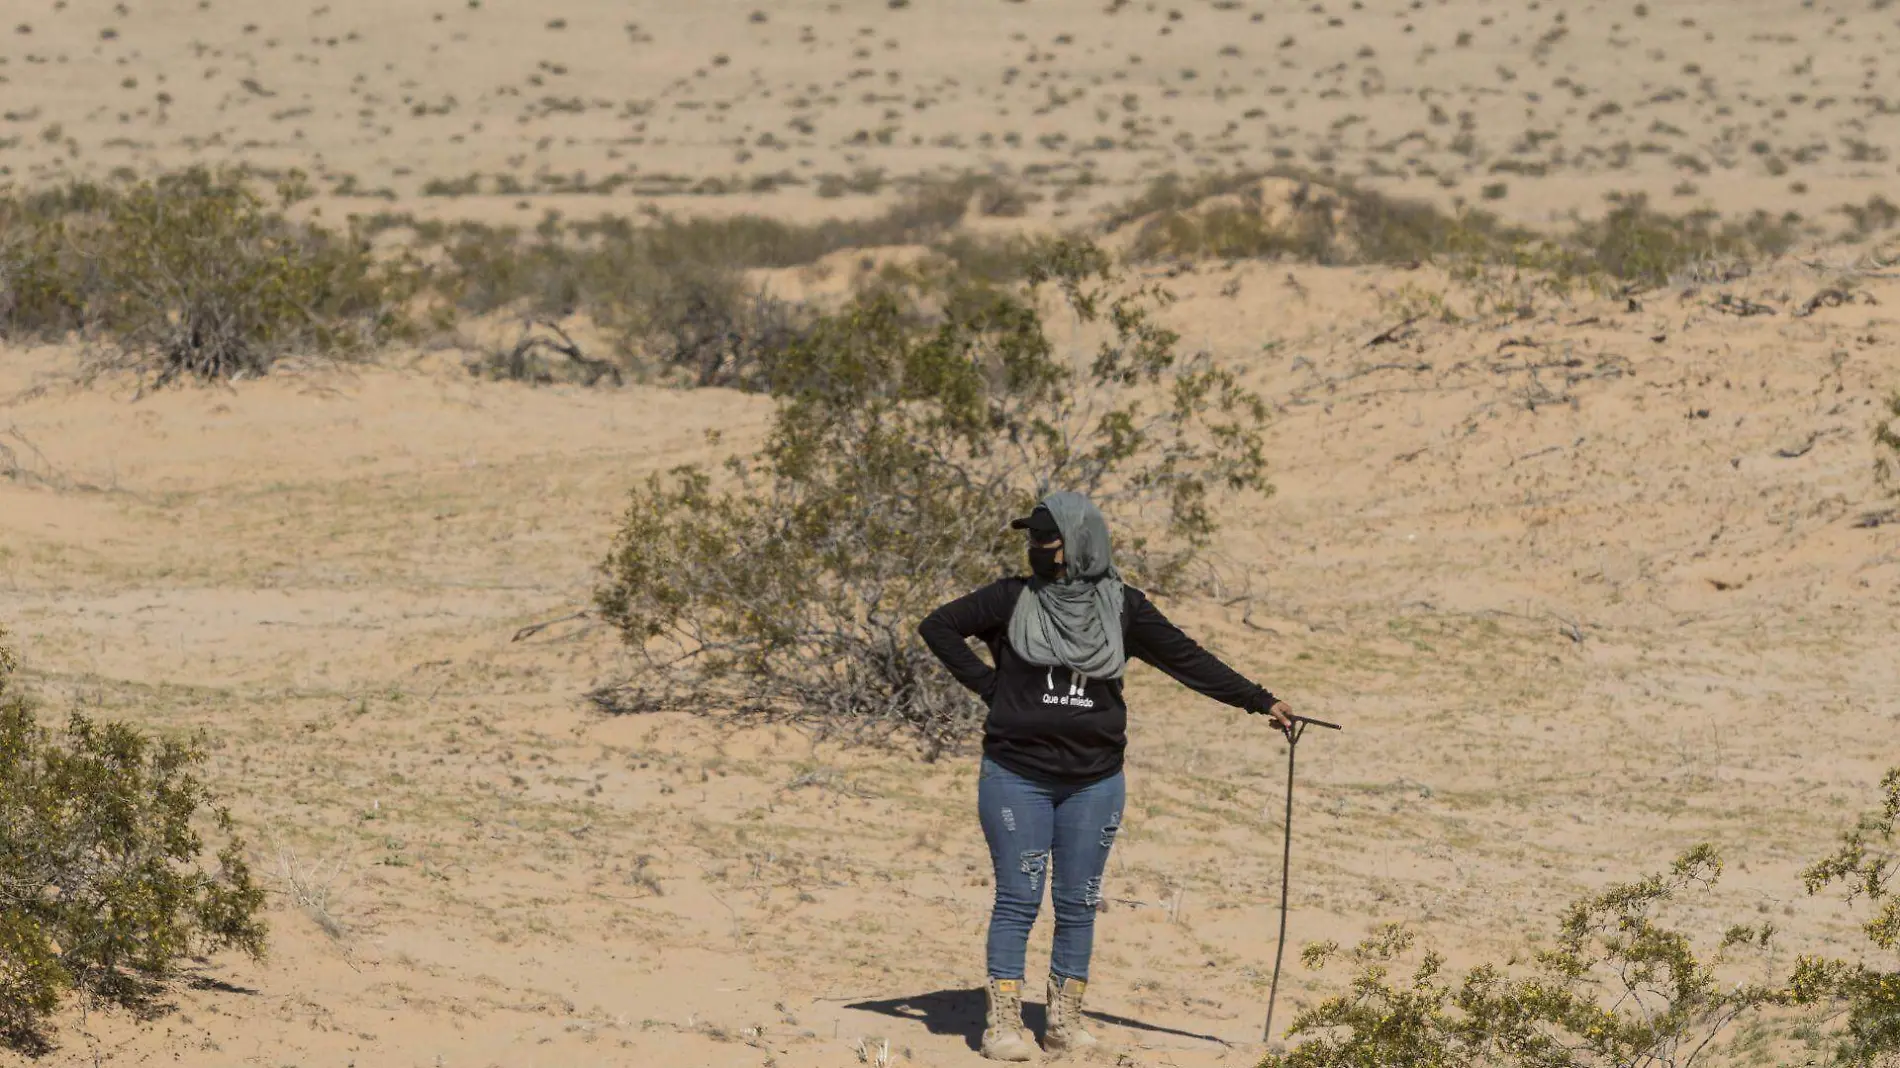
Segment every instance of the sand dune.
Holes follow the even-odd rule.
[[[0,609],[46,702],[212,736],[212,765],[272,889],[270,959],[201,961],[164,1016],[65,1015],[50,1063],[828,1065],[974,1063],[988,878],[968,759],[934,763],[683,715],[607,717],[579,695],[629,668],[613,634],[586,618],[511,637],[584,607],[625,491],[644,473],[743,450],[766,428],[768,402],[724,390],[534,388],[475,380],[438,354],[399,352],[361,368],[298,368],[228,388],[74,387],[75,348],[0,348]],[[1522,322],[1408,320],[1408,301],[1446,282],[1433,271],[1248,262],[1157,268],[1187,342],[1233,361],[1272,404],[1272,497],[1233,502],[1220,546],[1233,596],[1168,605],[1198,636],[1300,706],[1348,725],[1303,747],[1293,937],[1342,939],[1401,918],[1461,962],[1547,932],[1562,902],[1711,840],[1735,861],[1704,917],[1765,915],[1783,924],[1791,953],[1844,937],[1852,918],[1804,898],[1797,874],[1893,763],[1900,525],[1861,523],[1893,502],[1874,477],[1870,428],[1899,379],[1900,286],[1859,247],[1824,246],[1715,285],[1548,303]],[[1826,212],[1893,189],[1892,8],[1821,3],[1131,2],[365,3],[128,2],[35,4],[0,26],[0,168],[21,184],[202,163],[305,169],[326,216],[387,208],[495,220],[562,211],[754,211],[803,219],[873,210],[900,178],[970,169],[1011,175],[1041,196],[1018,226],[1081,225],[1156,174],[1290,163],[1537,223],[1636,189],[1673,208]],[[1268,730],[1137,669],[1128,820],[1112,863],[1089,1008],[1132,1065],[1252,1065],[1273,949],[1284,748]],[[1282,1003],[1310,1006],[1341,978],[1294,968]],[[784,291],[834,293],[843,283],[792,270],[761,278]]]
[[[58,391],[9,409],[8,426],[45,449],[44,480],[0,484],[7,610],[50,698],[222,737],[214,763],[278,888],[316,887],[321,907],[276,900],[277,951],[261,968],[219,961],[206,973],[243,990],[186,990],[162,1029],[106,1015],[67,1024],[68,1052],[176,1053],[197,1063],[348,1058],[361,1062],[839,1064],[858,1038],[888,1039],[920,1064],[964,1063],[986,886],[980,839],[963,813],[972,771],[674,717],[605,718],[575,696],[621,668],[611,635],[581,620],[511,644],[514,629],[581,606],[620,490],[640,472],[706,454],[703,428],[760,426],[760,405],[730,393],[542,391],[414,371],[367,370],[124,399]],[[1802,321],[1734,318],[1693,302],[1577,308],[1589,325],[1533,324],[1516,333],[1420,325],[1394,347],[1363,347],[1385,324],[1365,291],[1390,279],[1302,268],[1246,267],[1179,277],[1180,315],[1228,352],[1272,329],[1295,343],[1246,362],[1280,413],[1272,438],[1278,496],[1235,509],[1223,547],[1251,585],[1251,601],[1176,609],[1223,653],[1350,731],[1308,743],[1296,935],[1350,937],[1375,920],[1407,918],[1462,957],[1545,926],[1564,897],[1707,838],[1747,859],[1719,900],[1777,911],[1800,896],[1795,871],[1889,761],[1897,556],[1892,528],[1852,525],[1877,503],[1864,428],[1893,368],[1880,343],[1891,286]],[[1260,725],[1140,675],[1132,770],[1138,796],[1113,871],[1096,1006],[1141,1063],[1245,1063],[1271,946],[1280,753]],[[1787,923],[1797,946],[1840,931],[1807,909]],[[1296,1000],[1326,989],[1326,976],[1296,973]]]

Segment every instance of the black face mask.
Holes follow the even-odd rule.
[[[1030,570],[1034,576],[1046,582],[1055,582],[1061,578],[1065,566],[1055,560],[1061,547],[1040,547],[1032,543],[1027,551]]]

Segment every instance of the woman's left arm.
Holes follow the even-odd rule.
[[[1007,623],[1014,606],[1014,595],[1020,587],[1006,578],[939,607],[919,624],[918,632],[926,644],[959,682],[986,701],[993,697],[997,674],[993,666],[985,663],[970,649],[966,639]]]
[[[1142,593],[1132,590],[1128,607],[1131,614],[1127,633],[1129,653],[1158,668],[1177,681],[1206,696],[1252,713],[1268,713],[1278,700],[1263,687],[1233,669],[1180,630]]]

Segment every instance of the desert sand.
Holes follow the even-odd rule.
[[[626,490],[648,472],[744,450],[767,425],[769,401],[723,390],[537,388],[471,379],[448,354],[397,351],[363,367],[294,366],[262,380],[137,395],[128,382],[73,383],[77,348],[0,349],[0,612],[46,705],[208,735],[213,785],[229,798],[271,893],[269,959],[208,958],[157,1018],[66,1013],[47,1064],[833,1066],[974,1064],[989,877],[968,755],[935,762],[689,715],[608,716],[581,696],[632,668],[611,631],[586,617],[516,634],[583,609]],[[1224,505],[1223,593],[1166,605],[1201,640],[1304,710],[1348,725],[1301,744],[1292,946],[1402,919],[1460,963],[1526,944],[1577,894],[1654,869],[1703,840],[1730,858],[1706,919],[1776,919],[1789,955],[1848,937],[1851,914],[1805,897],[1797,873],[1874,794],[1900,720],[1900,540],[1869,440],[1880,405],[1900,383],[1900,284],[1867,247],[1822,245],[1712,287],[1575,299],[1509,325],[1422,320],[1388,333],[1431,272],[1242,262],[1161,271],[1187,342],[1231,360],[1272,404],[1272,494]],[[1078,225],[1155,174],[1300,162],[1445,203],[1508,182],[1485,206],[1530,223],[1598,209],[1606,192],[1644,190],[1673,209],[1828,211],[1895,188],[1894,9],[1829,3],[1122,2],[558,3],[32,3],[10,6],[0,50],[0,167],[22,184],[202,162],[305,169],[326,217],[389,207],[501,220],[534,212],[753,211],[799,219],[871,210],[888,192],[820,196],[821,176],[996,170],[1044,194],[1022,225]],[[1139,667],[1131,677],[1130,808],[1110,869],[1088,1008],[1131,1065],[1251,1065],[1257,1057],[1276,923],[1285,745],[1272,730]],[[1281,1017],[1340,988],[1339,973],[1302,970],[1290,950]],[[573,174],[629,179],[597,194],[554,188]],[[424,185],[474,175],[476,194],[426,197]],[[1031,944],[1033,1002],[1048,944],[1047,912]],[[763,280],[791,292],[812,282],[792,270]],[[1802,305],[1851,278],[1846,302]],[[1774,312],[1736,315],[1723,293]]]
[[[181,0],[117,3],[23,0],[9,6],[0,58],[0,168],[18,180],[235,161],[308,173],[334,215],[477,177],[479,193],[456,207],[467,214],[561,207],[627,212],[646,202],[677,210],[694,189],[733,189],[731,196],[691,197],[690,210],[765,210],[790,217],[838,209],[817,196],[820,178],[981,170],[1023,175],[1048,194],[1044,215],[1074,218],[1146,177],[1279,162],[1336,169],[1390,191],[1482,205],[1527,222],[1598,208],[1606,190],[1643,191],[1677,209],[1796,211],[1811,218],[1893,186],[1900,173],[1900,92],[1893,68],[1900,18],[1885,4],[1772,0],[1660,0],[1656,3],[1458,0],[1021,0],[648,3],[348,0],[293,5]],[[499,196],[502,175],[527,194]]]

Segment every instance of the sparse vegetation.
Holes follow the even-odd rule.
[[[1778,973],[1772,924],[1730,925],[1712,949],[1698,952],[1693,930],[1668,919],[1692,914],[1685,896],[1716,883],[1722,865],[1712,846],[1698,846],[1678,858],[1669,871],[1587,897],[1568,908],[1551,947],[1471,969],[1455,981],[1445,975],[1445,959],[1435,952],[1412,953],[1415,937],[1398,924],[1382,928],[1348,952],[1330,941],[1308,945],[1302,956],[1315,969],[1345,956],[1355,968],[1349,989],[1297,1015],[1287,1034],[1311,1036],[1288,1053],[1265,1057],[1261,1068],[1499,1065],[1581,1068],[1616,1065],[1687,1068],[1709,1056],[1777,1043],[1806,1048],[1803,1063],[1866,1066],[1891,1063],[1900,1048],[1900,897],[1891,884],[1900,864],[1900,767],[1882,779],[1880,806],[1843,834],[1838,848],[1802,873],[1809,894],[1839,885],[1850,903],[1862,899],[1874,912],[1862,921],[1868,952],[1848,957],[1808,954],[1797,959],[1791,976]],[[1409,979],[1393,981],[1393,968],[1414,960]]]
[[[514,230],[461,225],[443,239],[437,285],[444,296],[465,311],[480,313],[509,307],[531,317],[556,320],[584,312],[615,337],[614,374],[582,366],[588,382],[637,376],[648,370],[682,370],[694,385],[749,385],[754,366],[797,332],[793,310],[746,287],[740,269],[751,258],[770,255],[778,224],[745,218],[723,228],[711,223],[662,221],[646,227],[615,220],[565,226],[550,218],[530,241]],[[483,364],[484,370],[510,377],[540,378],[533,365],[506,359]]]
[[[805,227],[751,214],[720,219],[659,217],[642,224],[614,217],[568,223],[550,215],[529,237],[517,229],[464,224],[449,227],[386,215],[370,222],[372,230],[409,226],[424,244],[435,244],[443,261],[435,282],[442,293],[462,310],[480,313],[511,306],[537,317],[556,319],[584,312],[616,337],[615,359],[630,378],[648,370],[683,373],[691,384],[764,388],[759,369],[802,332],[803,312],[747,286],[741,274],[746,268],[799,266],[844,249],[929,243],[936,251],[933,266],[999,284],[1019,278],[1033,243],[950,235],[969,209],[1006,189],[986,179],[926,184],[884,213],[866,220],[834,220]],[[506,374],[505,365],[489,361],[483,369]],[[1008,201],[997,201],[991,209],[1009,211]]]
[[[1274,1049],[1289,1064],[1900,1067],[1900,958],[1892,898],[1896,792],[1851,831],[1900,683],[1889,631],[1900,500],[1900,380],[1891,375],[1900,264],[1893,0],[1843,4],[1500,3],[1490,0],[912,3],[656,6],[645,26],[604,6],[102,3],[47,0],[0,23],[0,573],[37,668],[0,679],[0,709],[37,690],[36,745],[76,752],[67,713],[132,722],[151,744],[213,730],[197,774],[233,804],[271,910],[274,964],[258,968],[205,937],[124,1009],[66,975],[67,935],[35,947],[0,908],[0,1037],[51,1062],[427,1062],[492,1047],[548,1063],[928,1064],[970,1062],[987,870],[966,809],[974,762],[837,749],[823,732],[956,750],[982,712],[911,641],[917,611],[1021,561],[1020,537],[998,529],[1060,455],[1119,448],[1128,427],[1214,406],[1167,376],[1226,364],[1286,418],[1266,438],[1298,501],[1209,498],[1222,527],[1199,564],[1173,523],[1171,444],[1157,431],[1099,482],[1134,580],[1218,594],[1160,598],[1196,638],[1346,733],[1313,736],[1292,803],[1294,941],[1334,936],[1325,971],[1281,978],[1276,1028],[1330,998],[1337,1014]],[[1286,752],[1274,731],[1133,668],[1128,824],[1106,875],[1094,1020],[1114,1062],[1253,1063],[1266,988]],[[250,195],[260,229],[164,210],[219,262],[186,263],[234,343],[180,346],[184,285],[129,310],[112,270],[150,278],[152,239],[111,232],[139,180],[199,160]],[[1159,380],[1102,383],[1093,362],[1121,296],[1182,336]],[[390,321],[343,312],[330,342],[290,307],[331,254],[379,275]],[[1100,237],[1100,211],[1141,193],[1107,239],[1129,264],[1092,317],[1074,313],[1057,235]],[[627,661],[646,669],[596,696],[608,710],[679,705],[710,716],[575,717],[560,705]],[[610,595],[634,561],[659,575],[618,619],[573,598],[576,562]],[[1678,884],[1667,860],[1698,840],[1719,842],[1730,874]],[[391,366],[258,384],[321,351]],[[225,837],[206,802],[189,824],[206,845],[179,873],[216,872]],[[1604,890],[1659,868],[1665,891],[1642,916]],[[292,160],[312,170],[313,202],[272,188]],[[246,234],[282,255],[246,261],[213,246]],[[154,382],[244,376],[134,402]],[[1244,449],[1191,422],[1184,446]],[[1182,303],[1131,288],[1167,277]]]
[[[1154,182],[1146,192],[1110,215],[1106,224],[1112,230],[1131,223],[1140,225],[1129,253],[1136,260],[1164,257],[1206,257],[1229,258],[1280,257],[1325,264],[1423,263],[1458,243],[1502,244],[1513,235],[1490,216],[1475,212],[1453,217],[1427,204],[1392,198],[1345,183],[1328,184],[1300,171],[1281,170],[1263,174],[1216,175],[1189,182],[1168,176]]]
[[[1123,565],[1151,583],[1177,579],[1215,530],[1213,503],[1224,492],[1265,490],[1261,401],[1205,353],[1189,354],[1151,316],[1166,295],[1150,290],[1119,291],[1104,255],[1089,245],[1059,244],[1040,251],[1022,288],[963,286],[911,302],[898,287],[882,287],[817,322],[772,365],[766,381],[778,404],[768,443],[756,456],[731,463],[727,489],[697,468],[655,477],[635,491],[604,569],[598,607],[646,662],[641,676],[596,697],[616,708],[725,708],[810,722],[825,730],[864,738],[907,732],[932,756],[962,743],[981,711],[940,669],[911,631],[917,618],[956,592],[988,580],[1014,562],[998,516],[1057,485],[1089,492],[1117,513]],[[1044,327],[1049,301],[1105,335],[1090,361],[1062,355]]]
[[[1484,212],[1446,213],[1430,205],[1387,197],[1343,182],[1324,182],[1296,170],[1208,177],[1193,181],[1166,176],[1108,216],[1107,227],[1139,226],[1128,253],[1136,261],[1165,257],[1284,258],[1328,264],[1411,264],[1436,261],[1471,277],[1500,267],[1541,270],[1563,283],[1579,280],[1600,281],[1606,286],[1663,284],[1706,266],[1781,254],[1802,234],[1799,217],[1758,214],[1728,222],[1709,211],[1674,217],[1654,210],[1642,196],[1613,197],[1610,210],[1601,218],[1579,222],[1567,233],[1543,234],[1505,225]],[[1508,192],[1501,182],[1483,191],[1486,200],[1497,200]]]
[[[756,292],[741,279],[744,268],[804,265],[842,249],[940,242],[972,208],[992,214],[1015,214],[1027,201],[1012,185],[980,177],[921,183],[877,217],[800,226],[750,214],[721,219],[656,217],[643,223],[612,217],[570,223],[551,215],[529,233],[515,227],[422,222],[402,215],[369,216],[345,234],[291,221],[252,191],[256,174],[193,170],[138,184],[77,184],[45,193],[0,199],[0,336],[52,341],[77,331],[105,343],[115,366],[133,366],[161,385],[182,377],[225,378],[263,373],[284,354],[356,354],[406,333],[425,295],[472,314],[512,307],[531,317],[557,319],[586,312],[617,338],[614,374],[581,366],[588,381],[612,381],[650,370],[682,369],[695,384],[753,386],[753,367],[799,330],[796,310]],[[959,238],[936,259],[1002,280],[1021,269],[1017,243]],[[408,229],[418,252],[436,263],[426,271],[411,257],[373,255],[368,239],[394,229]],[[550,369],[530,361],[484,362],[487,373],[544,378]],[[439,185],[444,196],[469,191],[462,182]]]
[[[1771,926],[1734,926],[1713,950],[1698,951],[1690,934],[1669,922],[1666,914],[1688,892],[1714,884],[1722,867],[1712,847],[1700,846],[1679,857],[1668,872],[1604,890],[1569,907],[1551,947],[1519,960],[1476,966],[1455,982],[1445,976],[1445,958],[1432,951],[1421,955],[1407,980],[1392,982],[1391,969],[1409,956],[1414,938],[1401,927],[1388,926],[1344,954],[1356,968],[1349,990],[1297,1015],[1288,1034],[1315,1036],[1286,1055],[1266,1057],[1261,1068],[1491,1065],[1688,1067],[1736,1022],[1775,1002],[1779,995],[1770,984],[1718,978],[1717,967],[1741,953],[1760,956],[1772,938]],[[1310,967],[1322,967],[1343,954],[1332,942],[1308,946],[1302,955]]]
[[[289,220],[283,210],[310,191],[299,175],[282,176],[276,208],[253,192],[259,174],[192,170],[141,183],[84,184],[0,201],[0,335],[49,341],[78,331],[153,382],[261,374],[286,353],[358,354],[411,331],[417,315],[435,305],[438,326],[456,310],[479,314],[506,308],[540,321],[585,314],[610,333],[612,351],[550,363],[498,354],[475,365],[481,373],[539,381],[561,378],[598,383],[676,374],[692,384],[764,388],[760,368],[798,335],[807,316],[744,283],[746,269],[805,265],[846,249],[925,244],[933,251],[921,267],[897,275],[1007,285],[1019,279],[1043,240],[976,236],[958,228],[968,213],[1009,216],[1025,213],[1033,197],[1009,181],[987,176],[916,182],[898,202],[872,218],[799,225],[761,216],[568,220],[551,213],[531,229],[380,214],[354,221],[347,234]],[[1606,288],[1657,285],[1787,249],[1801,231],[1793,216],[1724,222],[1711,213],[1665,216],[1639,197],[1616,198],[1609,213],[1553,237],[1511,227],[1478,210],[1453,214],[1290,170],[1160,179],[1108,218],[1109,230],[1134,226],[1129,257],[1286,258],[1317,263],[1439,263],[1491,295],[1477,302],[1488,310],[1522,314],[1529,293],[1588,281]],[[1877,199],[1847,211],[1860,233],[1884,225],[1891,207]],[[370,239],[398,228],[409,232],[406,254],[373,254]],[[852,185],[869,191],[886,182],[881,172],[859,172]],[[472,179],[437,185],[449,196]]]
[[[471,373],[495,379],[547,384],[557,381],[571,381],[590,387],[605,380],[619,386],[624,380],[619,368],[610,362],[589,357],[557,321],[530,319],[523,322],[518,338],[512,345],[494,349],[466,365]]]
[[[127,724],[98,723],[75,713],[62,732],[40,726],[33,703],[14,687],[15,662],[0,629],[0,1039],[31,1052],[47,1048],[46,1019],[67,995],[136,1008],[146,1007],[186,956],[227,947],[261,956],[265,941],[261,889],[254,883],[227,813],[195,774],[204,752],[193,744],[152,737]],[[201,866],[206,821],[224,841],[211,872]]]

